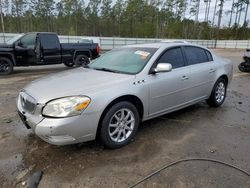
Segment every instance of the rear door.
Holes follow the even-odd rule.
[[[211,89],[213,86],[213,78],[216,70],[214,66],[213,60],[210,52],[202,48],[193,46],[185,46],[184,48],[183,46],[189,69],[190,67],[190,86],[191,86],[187,96],[189,101],[194,101],[206,98],[210,95]]]
[[[41,62],[43,62],[45,64],[54,64],[61,63],[61,48],[59,40],[57,35],[52,33],[40,33],[39,36],[40,41],[41,45]]]
[[[150,99],[149,116],[152,116],[179,108],[187,102],[187,98],[186,97],[189,86],[189,68],[185,64],[183,53],[180,47],[175,47],[170,49],[169,49],[162,55],[154,66],[155,66],[159,63],[168,63],[172,64],[173,69],[169,72],[165,72],[153,74],[150,74],[148,79],[149,85]]]

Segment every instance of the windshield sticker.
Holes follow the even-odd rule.
[[[151,53],[144,51],[138,50],[134,52],[136,54],[141,56],[141,59],[146,59],[150,54]]]

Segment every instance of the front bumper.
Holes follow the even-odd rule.
[[[98,123],[98,119],[99,119],[97,114],[83,114],[79,116],[78,116],[63,118],[44,118],[40,123],[35,126],[35,134],[45,141],[51,144],[58,145],[63,145],[72,144],[94,140],[96,136],[96,134]]]
[[[79,143],[88,141],[95,140],[98,123],[99,117],[98,119],[99,113],[83,114],[78,116],[63,118],[44,118],[37,124],[34,123],[31,118],[19,111],[19,114],[25,126],[32,129],[38,137],[51,144],[58,145],[65,145]]]
[[[51,144],[58,145],[65,145],[78,143],[93,140],[95,139],[98,125],[100,116],[101,116],[101,112],[97,111],[91,112],[85,111],[81,115],[77,116],[62,118],[49,118],[41,116],[43,105],[38,103],[34,113],[32,114],[24,110],[21,104],[19,99],[17,102],[18,113],[24,124],[27,128],[31,128],[35,133],[38,136],[45,141]]]

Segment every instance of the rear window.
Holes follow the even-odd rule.
[[[206,50],[205,51],[206,53],[209,61],[213,61],[213,58],[210,52]]]
[[[56,49],[60,48],[60,44],[58,39],[56,35],[52,34],[40,34],[40,37],[41,43],[44,49]]]
[[[204,49],[197,47],[187,46],[185,47],[184,47],[188,62],[189,65],[192,65],[206,62],[210,61],[208,59],[208,57]]]

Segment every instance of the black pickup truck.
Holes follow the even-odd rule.
[[[58,64],[63,63],[67,66],[70,67],[88,64],[90,59],[94,59],[99,56],[100,48],[97,43],[60,43],[58,37],[56,33],[44,32],[38,32],[34,33],[29,33],[17,36],[6,42],[6,44],[0,44],[0,75],[6,75],[12,73],[14,66],[24,66],[43,65]]]

